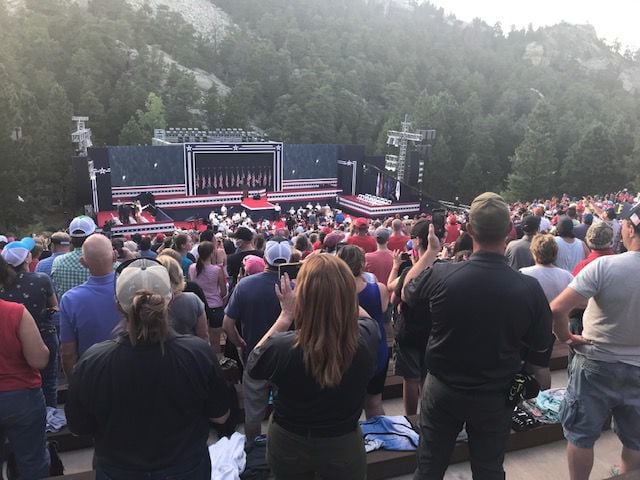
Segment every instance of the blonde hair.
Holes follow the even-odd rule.
[[[160,344],[164,353],[164,343],[167,338],[169,329],[168,320],[167,305],[163,296],[146,290],[140,290],[135,293],[132,304],[132,309],[128,315],[127,330],[131,344],[134,346],[140,341]]]
[[[558,253],[558,246],[554,237],[550,234],[538,234],[533,237],[531,243],[530,250],[537,264],[548,265],[553,263],[556,261]]]
[[[173,294],[178,293],[183,291],[185,287],[185,281],[183,275],[183,271],[181,265],[174,259],[168,255],[158,255],[157,260],[168,270],[171,285],[171,289]]]
[[[182,260],[182,256],[175,250],[171,249],[167,248],[169,249],[164,249],[160,254],[159,252],[157,259],[160,260],[159,256],[167,256],[174,259],[175,260],[180,264]]]
[[[315,255],[308,258],[303,264],[297,277],[296,290],[296,300],[294,314],[297,337],[296,345],[302,349],[305,368],[322,388],[335,387],[341,382],[343,376],[351,364],[356,353],[358,341],[358,304],[355,279],[345,262],[332,255]]]

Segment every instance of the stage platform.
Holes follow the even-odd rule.
[[[420,212],[420,203],[394,203],[383,205],[369,203],[358,197],[353,195],[339,195],[337,203],[343,209],[350,213],[354,213],[360,216],[369,217],[385,217],[395,215],[412,215]]]
[[[157,221],[148,211],[143,211],[141,223],[136,223],[132,216],[128,225],[119,225],[118,214],[116,210],[99,212],[97,222],[101,229],[107,221],[112,220],[117,224],[111,226],[112,233],[126,235],[137,233],[143,234],[170,233],[177,229],[192,228],[197,229],[197,224],[190,227],[192,218],[207,218],[212,210],[218,211],[223,205],[229,209],[229,215],[235,211],[244,211],[256,220],[263,218],[273,219],[281,212],[287,212],[292,206],[297,210],[300,206],[324,204],[339,208],[350,214],[372,218],[378,218],[396,215],[413,215],[421,210],[419,203],[392,203],[383,205],[370,203],[359,197],[351,195],[340,195],[340,191],[335,188],[290,189],[280,192],[250,191],[251,196],[243,199],[243,191],[226,191],[214,195],[200,196],[187,196],[182,193],[169,193],[170,187],[157,188],[141,187],[156,196],[156,205],[164,214],[161,221]],[[130,198],[142,190],[138,187],[127,192],[121,191],[113,195],[114,204]],[[254,200],[252,196],[257,193],[261,195],[259,200]]]
[[[259,198],[260,199],[256,199],[249,197],[241,200],[241,207],[251,212],[260,212],[271,211],[276,212],[276,205],[268,201],[268,197],[266,195]]]
[[[173,220],[165,216],[168,220],[158,222],[149,212],[143,211],[141,215],[141,220],[138,224],[134,218],[130,216],[130,224],[121,224],[118,215],[118,211],[102,211],[97,214],[97,224],[99,228],[104,228],[105,223],[111,221],[115,223],[109,228],[113,235],[130,235],[136,233],[145,235],[161,233],[171,233],[175,231],[178,226]]]

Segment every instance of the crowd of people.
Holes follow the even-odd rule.
[[[622,443],[621,471],[640,469],[640,324],[635,320],[640,307],[635,285],[640,259],[640,199],[626,193],[578,199],[563,197],[509,205],[495,193],[481,194],[468,206],[409,217],[379,219],[355,218],[327,206],[293,209],[275,220],[252,219],[245,213],[212,212],[206,230],[108,239],[88,216],[75,217],[65,231],[23,237],[0,235],[0,359],[0,444],[8,438],[22,479],[48,477],[49,461],[45,430],[47,408],[56,408],[59,379],[64,375],[70,383],[65,412],[71,432],[94,436],[97,479],[163,478],[202,479],[212,476],[207,444],[212,423],[224,434],[234,430],[235,390],[225,379],[218,364],[232,357],[241,370],[245,435],[249,443],[262,434],[262,425],[271,397],[274,407],[267,434],[269,467],[278,479],[330,478],[358,479],[366,477],[366,457],[358,420],[385,415],[382,394],[390,365],[403,380],[403,402],[406,415],[420,414],[417,479],[443,478],[459,431],[467,429],[473,478],[504,478],[503,461],[514,406],[506,399],[516,377],[524,376],[544,390],[552,385],[549,367],[554,341],[569,344],[571,352],[569,383],[560,414],[567,442],[570,478],[588,479],[593,462],[593,446],[610,414]]]

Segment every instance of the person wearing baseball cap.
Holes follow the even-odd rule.
[[[536,264],[530,249],[533,237],[539,232],[540,222],[540,217],[533,215],[526,215],[523,219],[521,225],[524,235],[521,239],[509,242],[505,251],[505,255],[507,262],[516,272],[522,268],[534,266]]]
[[[90,275],[90,271],[80,263],[82,245],[88,237],[94,233],[97,227],[95,223],[91,217],[85,216],[80,216],[74,218],[70,223],[68,230],[71,238],[72,251],[61,255],[54,259],[51,269],[51,277],[59,300],[70,289],[87,281]]]
[[[241,225],[230,237],[233,238],[237,251],[227,257],[227,268],[231,285],[235,285],[242,265],[243,258],[249,255],[253,255],[261,257],[263,256],[263,252],[256,249],[254,245],[254,232],[250,229]]]
[[[585,235],[585,242],[591,251],[587,257],[576,265],[572,273],[574,277],[578,275],[582,269],[599,257],[614,254],[613,245],[613,241],[614,233],[612,228],[607,222],[598,222],[590,225]]]
[[[58,309],[58,304],[50,278],[46,274],[30,272],[28,266],[31,259],[31,251],[36,243],[28,237],[21,240],[8,243],[1,254],[6,263],[10,266],[10,272],[8,278],[0,287],[0,299],[23,304],[35,321],[41,336],[50,353],[49,364],[41,371],[42,379],[42,388],[45,398],[45,402],[48,407],[57,407],[57,373],[58,339],[52,313]]]
[[[69,252],[71,245],[70,240],[71,242],[70,236],[64,232],[55,232],[50,239],[51,256],[39,261],[36,267],[35,271],[51,276],[51,272],[54,260],[58,257]]]
[[[501,196],[492,192],[486,192],[474,198],[469,211],[468,231],[473,241],[473,253],[468,261],[458,263],[434,262],[440,247],[434,228],[430,224],[427,251],[406,275],[402,298],[411,308],[421,312],[432,324],[426,355],[429,370],[425,380],[420,411],[421,438],[417,453],[418,465],[415,478],[440,478],[444,476],[458,432],[466,423],[470,442],[478,446],[470,462],[473,473],[485,472],[485,476],[504,477],[503,458],[510,430],[513,407],[505,401],[523,365],[528,372],[532,367],[547,368],[553,341],[551,330],[551,314],[547,300],[537,280],[515,271],[507,263],[505,257],[505,240],[512,227],[509,208]],[[531,362],[529,353],[521,353],[523,344],[537,354],[537,365]]]
[[[369,223],[366,218],[360,217],[355,220],[353,224],[354,231],[347,240],[347,244],[358,246],[363,249],[365,253],[370,253],[376,251],[376,241],[374,237],[369,234],[368,229]]]
[[[263,272],[245,277],[237,284],[226,307],[223,328],[229,341],[242,349],[242,356],[245,364],[249,354],[258,342],[272,326],[280,314],[281,310],[275,287],[280,283],[277,264],[290,262],[291,248],[289,241],[280,237],[275,237],[266,243],[263,257],[267,267]],[[267,406],[269,382],[251,379],[245,370],[243,374],[243,383],[245,418],[245,431],[248,439],[253,439],[261,433],[261,426]],[[239,322],[241,326],[242,335],[241,337],[236,326]]]
[[[625,204],[621,210],[621,239],[627,251],[621,254],[603,256],[584,267],[568,286],[552,303],[554,332],[558,340],[571,346],[575,354],[571,366],[566,394],[560,407],[560,415],[567,446],[567,456],[570,472],[581,472],[581,477],[588,478],[592,470],[595,443],[601,434],[601,427],[612,415],[616,426],[615,430],[623,445],[621,456],[622,472],[629,472],[640,468],[640,359],[640,330],[638,326],[638,313],[640,306],[638,275],[640,271],[640,204],[633,205]],[[569,327],[569,316],[574,309],[585,306],[581,334],[573,333]],[[607,230],[593,231],[589,241],[604,245],[611,238],[615,239],[613,228],[611,233]]]
[[[47,448],[47,436],[45,430],[47,413],[43,394],[40,370],[46,368],[49,362],[50,353],[43,340],[37,325],[25,305],[0,298],[0,372],[0,399],[0,428],[1,436],[0,441],[4,445],[5,437],[11,443],[15,464],[19,470],[20,478],[37,479],[48,477],[50,464]],[[0,259],[0,287],[4,288],[15,281],[16,271],[7,263],[2,255]]]
[[[4,248],[8,243],[9,243],[8,238],[4,235],[0,235],[0,253]]]
[[[96,472],[99,478],[130,478],[153,473],[153,477],[206,479],[211,478],[211,466],[207,448],[210,421],[223,425],[229,416],[230,396],[215,356],[208,342],[196,336],[176,334],[169,326],[168,307],[172,292],[168,271],[154,259],[135,259],[122,267],[116,281],[116,299],[126,319],[125,330],[118,338],[94,345],[82,355],[72,374],[65,410],[70,430],[77,434],[92,435],[95,439]]]

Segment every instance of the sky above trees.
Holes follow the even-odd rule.
[[[513,24],[518,28],[526,28],[530,22],[534,27],[554,25],[563,21],[576,24],[590,24],[594,26],[599,37],[606,39],[607,43],[612,43],[617,40],[622,44],[623,48],[628,46],[633,50],[640,48],[640,29],[638,29],[637,20],[640,15],[640,3],[628,0],[612,0],[605,2],[597,0],[545,0],[529,1],[495,0],[430,0],[432,4],[444,8],[447,14],[452,13],[459,19],[470,22],[477,17],[492,25],[500,21],[504,31],[508,32]]]

